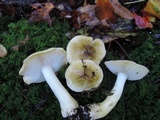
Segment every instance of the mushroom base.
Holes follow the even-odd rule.
[[[92,120],[90,116],[90,112],[88,111],[90,111],[89,107],[85,106],[82,106],[76,109],[77,111],[77,113],[71,116],[67,116],[69,117],[62,119],[65,120]]]

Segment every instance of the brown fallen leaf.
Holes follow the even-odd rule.
[[[108,0],[97,0],[96,5],[96,11],[95,9],[96,17],[100,20],[101,20],[105,19],[110,22],[113,23],[116,21],[116,16],[114,12],[114,9],[110,1]]]
[[[76,11],[77,11],[81,14],[79,14],[80,21],[81,23],[91,27],[93,27],[100,24],[100,20],[98,20],[95,14],[95,10],[96,6],[94,5],[88,5],[90,4],[87,5],[83,7],[79,7]]]
[[[107,18],[105,19],[100,20],[97,18],[95,13],[96,5],[91,5],[89,4],[83,7],[79,7],[76,11],[79,13],[79,23],[82,24],[83,24],[92,28],[96,26],[110,27],[109,26]]]
[[[111,4],[114,9],[114,13],[121,17],[127,19],[131,19],[129,20],[134,19],[134,17],[133,13],[126,8],[122,6],[118,0],[109,0]]]
[[[80,17],[79,19],[80,13],[77,11],[73,11],[71,14],[71,18],[69,18],[70,21],[69,22],[74,29],[78,29],[81,28],[81,24]]]
[[[29,23],[40,21],[46,21],[51,27],[52,21],[49,15],[49,14],[52,10],[54,7],[55,6],[51,3],[33,3],[35,4],[31,4],[31,5],[35,10],[32,12],[30,17],[28,21],[29,21]]]
[[[118,8],[116,8],[120,6],[121,12],[120,14],[129,14],[124,17],[129,19],[129,20],[133,17],[133,13],[132,13],[128,10],[119,4],[121,3],[115,1],[112,3],[111,4],[110,0],[100,0],[96,2],[96,5],[92,5],[88,4],[86,6],[82,7],[80,7],[74,11],[69,15],[71,17],[69,18],[71,22],[70,23],[75,29],[79,29],[84,25],[89,26],[91,28],[97,27],[99,28],[103,28],[107,29],[112,27],[111,25],[115,24],[118,20],[116,17],[117,15],[116,16],[115,12]],[[114,8],[112,4],[115,4],[116,6],[117,7]],[[67,14],[64,14],[64,16],[68,16]],[[120,15],[123,16],[125,15]],[[125,12],[127,13],[123,13]],[[64,17],[66,18],[68,17]]]

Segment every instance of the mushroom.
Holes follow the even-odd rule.
[[[62,115],[64,118],[76,114],[77,110],[76,110],[79,106],[77,102],[76,101],[63,86],[56,76],[55,72],[57,72],[61,67],[67,63],[66,53],[64,49],[62,48],[52,48],[34,53],[28,57],[23,61],[23,65],[19,72],[19,74],[23,76],[23,79],[25,83],[29,84],[34,83],[38,83],[42,82],[46,80],[46,81],[50,87],[57,98],[60,104],[61,110]]]
[[[75,61],[74,61],[70,64],[65,73],[65,74],[67,85],[70,89],[76,92],[81,92],[85,91],[92,90],[98,87],[102,81],[103,77],[103,72],[100,66],[95,63],[94,61],[90,60],[77,60]]]
[[[113,73],[117,75],[117,79],[115,84],[111,91],[110,90],[110,95],[106,97],[106,99],[100,103],[89,104],[83,107],[82,108],[84,112],[85,116],[89,116],[87,117],[92,120],[93,119],[97,119],[105,117],[110,111],[114,108],[121,96],[123,91],[124,85],[127,79],[131,81],[134,81],[142,79],[149,71],[146,67],[138,64],[134,62],[126,60],[117,60],[115,61],[106,61],[105,64],[109,70]],[[90,110],[86,112],[86,110]]]
[[[98,65],[100,62],[104,57],[106,53],[106,51],[104,43],[103,44],[102,40],[98,39],[93,40],[93,38],[88,36],[81,35],[77,35],[79,36],[76,36],[70,40],[67,46],[67,59],[70,64],[71,62],[79,59],[84,60],[89,59],[95,61]]]
[[[0,45],[0,58],[5,57],[7,55],[7,51],[5,47],[1,44]]]

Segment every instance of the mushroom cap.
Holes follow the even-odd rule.
[[[75,61],[74,61],[70,64],[65,73],[65,74],[67,85],[70,89],[76,92],[80,92],[84,91],[91,90],[98,87],[102,81],[103,77],[103,72],[100,66],[95,63],[94,61],[90,60],[77,60]]]
[[[139,80],[143,78],[149,71],[148,68],[144,67],[146,66],[140,65],[132,61],[126,60],[116,60],[114,61],[107,61],[104,63],[107,67],[113,74],[117,75],[119,72],[124,73],[128,76],[127,79],[132,81],[133,80]]]
[[[24,82],[28,84],[33,83],[39,83],[45,81],[45,79],[41,71],[44,66],[49,65],[52,67],[54,72],[57,72],[63,65],[67,63],[66,51],[62,48],[51,48],[46,50],[37,52],[32,54],[26,58],[23,62],[23,66],[21,68],[19,72],[19,75],[22,75],[23,77]]]
[[[93,38],[91,37],[80,35],[78,35],[71,39],[67,46],[67,59],[70,64],[71,62],[79,59],[84,60],[89,59],[95,61],[98,65],[102,59],[103,59],[106,54],[106,51],[104,43],[103,44],[102,40],[98,39],[93,40]]]
[[[3,57],[5,57],[7,55],[7,51],[5,47],[1,44],[0,45],[0,58]]]

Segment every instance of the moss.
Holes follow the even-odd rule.
[[[65,23],[58,23],[58,21],[54,21],[53,27],[49,27],[49,26],[43,22],[32,25],[28,24],[26,20],[22,19],[22,20],[15,22],[11,22],[5,25],[6,29],[1,32],[0,36],[2,44],[6,47],[8,51],[8,55],[5,57],[0,59],[1,72],[0,73],[1,78],[0,83],[0,90],[2,94],[0,96],[0,108],[1,110],[0,119],[12,120],[23,119],[21,120],[34,119],[38,119],[53,118],[53,120],[57,118],[61,118],[61,114],[56,112],[59,111],[59,103],[53,101],[57,101],[50,89],[45,83],[32,85],[29,86],[24,83],[21,76],[20,77],[18,73],[22,65],[23,60],[29,55],[37,51],[43,50],[52,47],[61,47],[65,48],[69,40],[64,34],[71,28]],[[46,113],[47,109],[41,110],[34,107],[42,100],[46,100],[46,106],[50,112]],[[30,39],[25,44],[19,44],[26,38],[26,34]],[[13,50],[12,47],[19,45],[18,50]],[[46,112],[40,112],[44,110]],[[52,116],[51,118],[51,113],[53,113]],[[55,117],[53,114],[56,114]]]
[[[68,43],[69,39],[64,34],[71,30],[67,23],[60,23],[55,20],[51,28],[43,22],[37,23],[32,25],[28,24],[26,20],[23,19],[16,22],[5,22],[5,29],[0,29],[0,39],[2,44],[6,47],[8,51],[8,55],[5,57],[0,59],[0,64],[1,68],[0,75],[0,92],[1,90],[0,99],[0,119],[7,120],[19,120],[17,119],[26,120],[30,119],[33,120],[42,120],[46,119],[55,120],[60,120],[62,119],[60,111],[59,103],[46,83],[35,84],[27,85],[23,82],[22,77],[18,73],[22,65],[23,60],[29,55],[37,51],[46,49],[52,47],[61,47],[65,48]],[[147,31],[142,31],[141,36],[146,36],[146,39],[138,46],[131,48],[131,50],[128,54],[129,59],[138,63],[144,65],[148,67],[150,71],[148,75],[142,80],[135,82],[127,81],[125,87],[123,94],[120,100],[114,109],[104,118],[101,120],[138,120],[136,119],[145,120],[156,120],[160,119],[159,113],[160,109],[160,97],[159,91],[160,85],[158,81],[160,74],[160,47],[158,44],[154,44],[155,40],[152,35],[145,32]],[[103,64],[105,60],[109,60],[120,59],[112,50],[107,51],[107,55],[100,65],[104,71],[105,77],[100,87],[94,91],[90,92],[90,97],[87,93],[79,94],[73,92],[66,86],[64,76],[65,68],[58,73],[58,76],[61,80],[64,85],[75,98],[83,105],[89,103],[98,102],[102,102],[112,88],[115,82],[116,76],[109,72],[107,68]],[[30,39],[25,44],[19,44],[26,38],[26,34]],[[20,45],[18,51],[13,51],[12,46]],[[153,33],[160,33],[159,31],[153,29]]]

